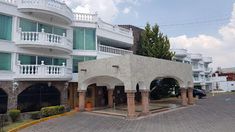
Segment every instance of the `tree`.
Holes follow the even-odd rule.
[[[160,32],[159,27],[156,23],[152,28],[148,22],[145,28],[145,29],[141,35],[140,42],[140,46],[137,50],[137,54],[140,55],[152,57],[163,59],[172,60],[172,58],[174,55],[174,53],[170,51],[170,43],[168,37],[164,35],[164,34]]]

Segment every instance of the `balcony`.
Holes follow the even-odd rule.
[[[122,49],[109,46],[102,45],[98,45],[100,46],[97,48],[99,48],[99,52],[103,52],[112,54],[123,55],[128,54],[132,54],[133,52],[129,50],[126,50]]]
[[[74,13],[74,21],[79,22],[84,22],[93,23],[97,22],[98,15],[96,14],[81,13]]]
[[[72,22],[73,18],[73,13],[69,7],[64,3],[60,2],[57,0],[19,0],[18,2],[17,0],[18,10],[22,12],[27,12],[38,13],[43,15],[47,15],[51,17],[54,16],[56,18],[65,20],[65,22],[70,23]]]
[[[21,65],[19,64],[17,68],[17,70],[16,79],[21,80],[71,80],[72,76],[72,70],[71,68],[67,68],[64,64],[62,66],[48,65],[40,64],[42,65]]]
[[[212,63],[212,57],[203,57],[203,62],[206,63]]]
[[[205,70],[201,67],[196,65],[197,66],[193,65],[192,68],[193,72],[201,72]]]
[[[205,68],[205,72],[207,73],[211,73],[212,72],[212,68]]]
[[[200,54],[191,54],[191,59],[194,60],[201,60],[202,59],[202,55]]]
[[[183,57],[183,58],[187,56],[187,50],[185,49],[173,49],[172,52],[175,52],[175,56],[178,57]]]
[[[110,24],[103,21],[99,19],[98,21],[97,36],[100,38],[98,39],[105,42],[106,41],[116,41],[117,44],[118,42],[120,46],[125,47],[131,47],[133,44],[133,34],[132,30],[127,29],[120,27],[119,26]]]
[[[68,39],[65,35],[64,33],[63,36],[47,33],[43,32],[45,31],[43,29],[42,32],[22,32],[21,29],[19,29],[17,38],[16,43],[19,47],[30,48],[43,48],[59,50],[60,51],[70,53],[72,52],[72,48],[73,44],[72,45],[72,40]]]

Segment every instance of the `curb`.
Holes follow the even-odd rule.
[[[70,115],[73,115],[77,112],[75,111],[71,111],[66,113],[61,114],[48,117],[33,121],[30,122],[17,127],[10,130],[7,132],[16,132],[23,129],[36,124],[46,121],[57,118]]]

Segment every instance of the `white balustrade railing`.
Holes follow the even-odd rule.
[[[97,22],[97,19],[98,15],[96,14],[80,13],[74,13],[74,21],[83,22]]]
[[[115,54],[125,55],[126,54],[132,54],[133,52],[129,50],[122,49],[109,46],[101,45],[100,43],[99,47],[99,51],[102,52],[110,53]]]
[[[18,33],[19,33],[17,42],[15,43],[20,44],[35,44],[53,46],[57,46],[68,49],[68,50],[72,50],[72,41],[63,34],[63,36],[57,35],[55,34],[45,33],[43,28],[42,31],[43,32],[23,32],[20,28]]]
[[[98,21],[100,21],[99,26],[100,28],[115,32],[125,35],[131,36],[132,38],[133,33],[131,28],[130,30],[119,26],[110,24],[101,20]]]
[[[63,2],[62,2],[59,0],[17,0],[18,7],[19,9],[24,8],[37,8],[41,10],[42,9],[49,11],[54,12],[61,14],[65,17],[69,18],[71,21],[73,18],[73,13],[71,9]]]
[[[12,4],[16,4],[16,0],[0,0],[0,2],[3,2]]]
[[[71,76],[72,75],[71,70],[64,65],[63,66],[47,65],[18,65],[18,73],[19,77],[23,78],[24,76],[29,77],[29,76],[33,78],[34,77],[59,77],[63,78],[66,74],[67,75]]]

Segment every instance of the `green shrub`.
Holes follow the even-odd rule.
[[[8,113],[12,121],[12,122],[16,122],[20,116],[20,112],[22,111],[15,109],[9,110],[9,113]]]
[[[54,115],[61,114],[65,112],[64,109],[65,111],[65,107],[63,106],[51,106],[49,107],[43,107],[41,110],[41,115],[44,117],[48,117]]]
[[[30,112],[31,119],[35,119],[34,120],[42,118],[41,117],[41,111],[33,111],[35,112]]]

